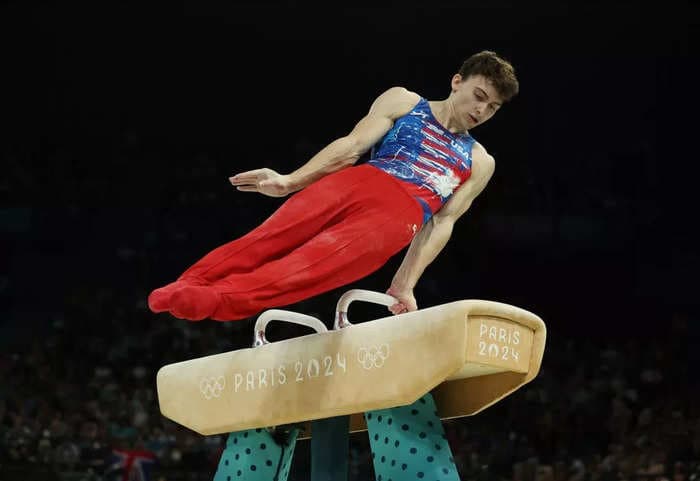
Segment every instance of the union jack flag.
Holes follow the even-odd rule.
[[[113,449],[111,462],[108,471],[113,474],[109,479],[116,481],[151,481],[151,472],[156,460],[154,453],[149,451],[141,450]]]

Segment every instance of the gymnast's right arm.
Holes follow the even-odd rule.
[[[258,192],[266,195],[278,197],[300,190],[326,175],[352,165],[390,130],[395,120],[409,112],[419,100],[418,95],[402,87],[392,87],[376,98],[366,116],[359,121],[348,135],[337,139],[322,149],[300,168],[287,175],[282,175],[270,169],[259,169],[241,173],[229,178],[230,182],[241,191]]]

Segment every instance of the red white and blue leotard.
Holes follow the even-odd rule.
[[[397,120],[392,128],[384,137],[367,163],[384,171],[400,181],[407,192],[422,205],[424,213],[424,223],[444,205],[458,187],[470,177],[472,163],[471,152],[475,139],[467,134],[454,134],[441,125],[434,116],[426,99],[422,98],[411,111]]]

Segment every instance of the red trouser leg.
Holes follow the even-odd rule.
[[[294,196],[267,221],[248,235],[212,252],[183,274],[207,279],[211,285],[184,287],[171,295],[171,312],[177,317],[194,320],[210,317],[217,320],[235,320],[251,316],[265,309],[293,303],[349,283],[376,271],[392,256],[408,244],[421,224],[423,214],[420,205],[406,193],[395,179],[370,166],[360,166],[330,175]]]
[[[171,310],[171,297],[174,292],[188,285],[203,286],[222,279],[231,274],[250,272],[269,261],[282,257],[298,246],[310,239],[328,225],[336,221],[340,214],[341,200],[338,194],[338,181],[332,177],[340,177],[345,183],[344,188],[350,189],[356,184],[363,182],[366,175],[360,175],[364,169],[355,168],[342,171],[327,177],[292,196],[274,213],[258,227],[242,237],[218,247],[207,254],[190,267],[174,282],[153,291],[148,298],[149,308],[154,312],[165,312]]]

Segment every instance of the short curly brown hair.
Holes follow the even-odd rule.
[[[491,81],[504,102],[511,100],[519,92],[519,84],[513,66],[506,60],[493,51],[488,50],[484,50],[471,56],[464,61],[458,73],[465,79],[474,75],[482,75]]]

